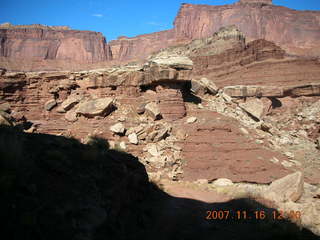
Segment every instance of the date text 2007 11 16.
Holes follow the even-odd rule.
[[[274,220],[283,220],[287,218],[298,220],[301,218],[301,212],[297,211],[283,212],[285,211],[277,211],[275,210],[271,212],[267,212],[262,210],[252,211],[252,212],[240,210],[236,211],[222,210],[212,210],[210,211],[206,211],[206,219],[209,220],[226,220],[230,219],[239,220],[250,220],[248,219],[259,220],[270,219],[270,217]]]

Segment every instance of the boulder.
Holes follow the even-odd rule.
[[[193,80],[191,82],[191,92],[197,95],[201,95],[205,93],[205,88],[199,81]]]
[[[44,106],[46,111],[51,111],[57,104],[56,100],[52,99],[48,101],[44,104],[46,105]]]
[[[80,102],[76,112],[77,113],[86,117],[105,116],[109,114],[112,111],[113,107],[114,99],[110,98],[97,98],[99,99],[88,100],[81,102]]]
[[[65,115],[66,116],[64,116],[67,121],[72,122],[76,122],[78,120],[76,111],[72,109],[73,110],[68,111]]]
[[[284,94],[287,96],[292,96],[296,97],[301,96],[319,96],[320,94],[320,84],[318,83],[313,83],[311,84],[303,85],[291,86],[284,89]]]
[[[147,135],[146,140],[149,142],[158,142],[164,139],[168,136],[169,128],[165,127],[161,126],[163,127],[160,127],[160,129],[156,127],[156,130],[153,131]]]
[[[128,135],[128,139],[130,143],[137,145],[139,142],[138,138],[136,134],[137,133],[132,133]]]
[[[207,93],[215,95],[218,91],[218,87],[211,81],[206,78],[201,78],[201,80],[192,80],[191,83],[191,89],[190,89],[193,93],[197,95],[201,95]]]
[[[157,103],[153,102],[149,103],[145,106],[145,111],[149,117],[150,116],[153,120],[157,120],[161,118],[161,115],[159,107]]]
[[[204,86],[205,86],[207,92],[214,95],[217,94],[218,90],[218,87],[211,81],[206,78],[201,78],[200,83]]]
[[[236,85],[234,86],[228,86],[223,88],[223,92],[232,97],[283,97],[284,93],[283,89],[282,87],[264,86],[244,85]]]
[[[241,103],[239,104],[240,108],[241,108],[256,120],[260,120],[264,112],[264,106],[263,102],[259,99],[252,99],[245,102],[246,103]]]
[[[211,183],[214,184],[212,185],[219,187],[228,186],[232,186],[233,184],[233,182],[229,179],[223,178],[219,178],[221,179],[218,179]]]
[[[75,94],[71,94],[66,100],[62,102],[61,107],[63,110],[67,111],[71,109],[83,99],[84,97],[83,95],[78,93],[73,93]]]
[[[126,150],[127,147],[125,142],[121,141],[123,142],[120,142],[119,146],[122,150]]]
[[[145,112],[145,108],[146,104],[144,103],[141,104],[137,107],[136,112],[139,114],[143,114]]]
[[[286,202],[290,201],[295,202],[300,199],[304,191],[304,185],[303,176],[302,172],[297,172],[292,174],[291,174],[284,177],[280,179],[273,181],[266,191],[265,196],[268,199],[278,202]]]
[[[168,134],[168,130],[167,128],[163,128],[156,132],[156,134],[153,140],[154,142],[158,142],[164,139],[165,139]]]
[[[193,68],[193,63],[191,59],[185,56],[172,56],[168,55],[170,56],[164,56],[151,59],[149,63],[151,65],[156,65],[168,67],[179,70],[192,70]]]
[[[120,134],[124,134],[125,130],[125,128],[123,124],[121,123],[116,123],[116,124],[110,127],[110,131],[114,132],[112,133]]]

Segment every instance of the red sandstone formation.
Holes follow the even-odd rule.
[[[284,7],[272,5],[272,0],[242,0],[234,4],[218,6],[206,5],[183,4],[174,22],[174,29],[166,31],[150,34],[137,36],[133,38],[121,38],[109,43],[116,59],[123,60],[142,58],[156,50],[182,42],[206,37],[210,36],[224,26],[234,25],[238,28],[250,39],[264,39],[274,42],[292,53],[319,56],[320,36],[320,12],[316,11],[297,11]]]
[[[105,42],[105,38],[99,33],[88,31],[82,31],[68,30],[56,28],[46,28],[39,26],[33,26],[26,28],[11,27],[7,28],[0,28],[0,57],[12,60],[36,61],[37,60],[54,60],[71,61],[79,64],[84,63],[92,63],[104,61],[111,59],[111,53],[108,46]]]
[[[152,53],[164,48],[197,39],[211,36],[216,31],[225,26],[234,25],[246,35],[248,40],[263,39],[274,42],[288,52],[300,55],[320,56],[320,11],[300,11],[273,5],[271,0],[241,0],[233,4],[220,6],[183,4],[174,22],[174,29],[142,35],[131,38],[122,36],[106,45],[103,35],[94,32],[66,30],[66,27],[49,27],[40,25],[22,26],[14,26],[7,24],[0,25],[0,61],[1,67],[17,70],[24,60],[42,60],[46,62],[37,62],[36,66],[26,66],[24,70],[53,70],[70,69],[70,64],[64,64],[71,61],[79,68],[90,68],[82,64],[102,62],[122,63],[135,60],[143,60]],[[13,64],[18,61],[22,61],[17,67]],[[109,62],[112,58],[114,62]]]

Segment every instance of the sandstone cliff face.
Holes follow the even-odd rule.
[[[121,61],[131,59],[144,59],[153,52],[171,45],[175,43],[174,34],[173,30],[169,30],[167,31],[157,32],[152,34],[140,35],[134,38],[121,37],[116,40],[112,41],[109,43],[112,53],[114,59]]]
[[[72,61],[80,63],[91,63],[105,61],[111,59],[111,54],[105,42],[105,38],[99,33],[86,31],[63,30],[36,28],[11,28],[1,29],[0,27],[0,57],[4,57],[8,59],[27,60],[55,60]]]
[[[234,25],[242,31],[248,38],[248,40],[263,39],[274,42],[294,54],[309,55],[319,56],[320,52],[319,48],[320,44],[320,12],[316,11],[298,11],[283,7],[272,5],[272,0],[242,0],[234,4],[218,6],[208,5],[203,5],[183,4],[174,22],[174,28],[171,30],[145,35],[137,36],[133,38],[123,38],[110,42],[115,59],[123,60],[144,58],[146,56],[157,50],[183,42],[185,43],[193,39],[208,37],[217,31],[222,27]]]
[[[103,35],[94,32],[66,30],[66,27],[49,27],[40,25],[22,26],[14,26],[6,24],[0,26],[0,66],[17,71],[23,61],[18,63],[19,60],[44,60],[43,64],[38,62],[33,66],[26,66],[24,70],[63,70],[70,69],[79,70],[79,65],[83,68],[93,68],[97,65],[87,66],[81,64],[106,62],[105,65],[123,62],[144,60],[151,54],[167,47],[189,42],[193,40],[211,36],[222,27],[234,25],[245,34],[248,40],[264,39],[275,43],[291,54],[310,56],[320,56],[320,11],[298,11],[283,7],[273,5],[271,0],[242,0],[233,4],[220,6],[184,4],[182,5],[174,22],[174,28],[169,30],[137,36],[132,38],[120,37],[106,45]],[[76,67],[65,64],[72,61]],[[16,66],[12,67],[16,62]]]
[[[210,36],[222,26],[235,25],[249,38],[254,39],[265,39],[276,43],[292,50],[296,48],[310,48],[319,46],[320,32],[320,12],[316,11],[298,11],[279,6],[271,5],[271,1],[241,1],[235,4],[219,6],[201,5],[183,4],[174,22],[176,37],[192,39]],[[252,2],[252,4],[247,4],[248,2]]]

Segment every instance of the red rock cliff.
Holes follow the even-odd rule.
[[[272,0],[241,0],[235,4],[218,6],[185,4],[182,5],[174,22],[174,29],[170,30],[146,35],[142,35],[131,38],[127,38],[123,37],[110,43],[114,58],[119,60],[140,59],[159,49],[174,45],[180,42],[185,42],[192,39],[196,39],[210,36],[224,26],[234,25],[244,33],[249,40],[264,39],[274,42],[279,45],[290,53],[305,55],[320,56],[320,11],[297,11],[284,7],[272,5]]]
[[[240,2],[230,5],[217,6],[201,5],[183,4],[174,22],[176,37],[195,39],[209,36],[218,30],[221,26],[236,25],[249,39],[265,39],[274,42],[282,47],[299,53],[298,49],[306,50],[314,48],[319,49],[320,43],[320,11],[297,11],[284,7],[272,5],[272,1],[264,0],[241,0]],[[318,51],[313,54],[319,55],[320,51]]]
[[[91,63],[105,61],[111,59],[111,53],[108,46],[105,41],[105,39],[101,33],[86,31],[64,30],[59,29],[37,28],[13,28],[4,28],[0,29],[0,57],[4,57],[8,59],[32,60],[55,60],[72,61],[80,63]]]
[[[34,70],[36,65],[37,70],[47,70],[79,68],[89,68],[86,64],[104,62],[112,59],[116,60],[105,64],[122,63],[135,60],[143,60],[151,54],[164,48],[182,43],[187,43],[192,40],[211,36],[223,26],[234,25],[245,34],[247,40],[263,39],[274,42],[287,52],[292,54],[312,56],[320,56],[320,11],[298,11],[272,4],[272,0],[242,0],[233,4],[220,6],[204,5],[183,4],[175,20],[173,29],[150,34],[140,35],[132,38],[122,37],[107,44],[103,36],[99,33],[87,31],[80,31],[66,30],[65,27],[59,28],[45,27],[38,25],[31,28],[20,28],[4,25],[0,30],[0,67],[17,70]],[[44,60],[44,63],[24,67],[27,69],[21,69],[22,64],[30,62],[30,59]],[[97,65],[92,64],[92,68],[97,68]]]

